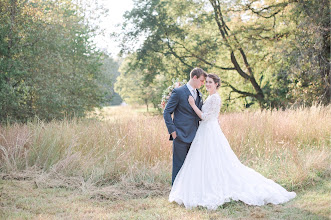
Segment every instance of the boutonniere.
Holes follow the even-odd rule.
[[[197,92],[200,98],[202,98],[202,95],[200,91],[198,89],[198,92]]]
[[[203,102],[203,98],[201,93],[199,91],[198,93],[200,98],[200,102]]]

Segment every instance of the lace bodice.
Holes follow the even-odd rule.
[[[202,120],[205,121],[212,119],[218,119],[218,116],[220,111],[221,105],[221,99],[217,92],[214,94],[209,96],[206,100],[202,107]]]

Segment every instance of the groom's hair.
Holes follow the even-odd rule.
[[[193,69],[190,73],[190,78],[194,78],[192,77],[197,76],[198,79],[202,74],[206,79],[207,75],[207,73],[202,69],[197,67]]]

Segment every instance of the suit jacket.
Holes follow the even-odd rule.
[[[189,104],[188,99],[191,94],[187,86],[185,85],[180,87],[173,90],[170,98],[167,104],[163,114],[164,118],[168,131],[170,135],[170,140],[173,140],[171,133],[175,131],[178,139],[186,143],[191,143],[195,136],[196,132],[198,128],[200,119]],[[203,102],[201,93],[198,90],[196,102],[197,107],[201,110]],[[171,114],[175,114],[174,115],[172,120]]]

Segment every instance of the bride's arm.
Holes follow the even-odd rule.
[[[189,96],[189,100],[188,98],[189,103],[195,112],[199,117],[200,118],[202,119],[202,111],[196,106],[194,98],[191,96]]]

